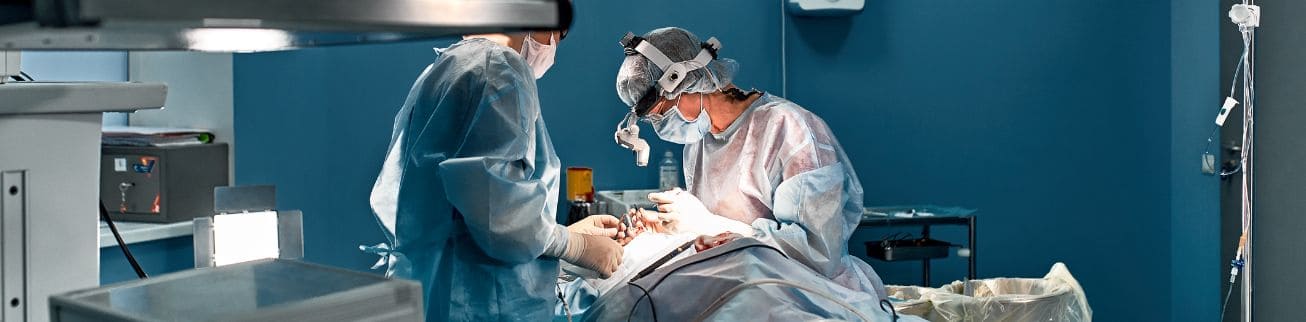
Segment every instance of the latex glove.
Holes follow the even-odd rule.
[[[679,188],[675,188],[667,191],[651,193],[648,195],[648,199],[657,205],[657,209],[661,212],[671,216],[673,220],[677,217],[690,216],[703,216],[714,215],[705,207],[700,200],[691,194]]]
[[[608,278],[615,272],[621,263],[623,249],[616,241],[609,237],[585,234],[568,231],[568,243],[566,248],[558,258],[578,266],[595,271],[603,278]]]
[[[679,188],[675,188],[667,191],[650,193],[647,198],[657,205],[658,211],[642,211],[640,217],[645,224],[654,231],[664,233],[675,233],[681,231],[680,223],[690,216],[715,216],[695,197]]]
[[[715,247],[728,243],[737,239],[742,238],[742,235],[735,233],[726,232],[713,236],[704,235],[697,238],[694,245],[697,252],[702,252]]]
[[[609,215],[592,215],[579,220],[566,228],[570,232],[607,237],[611,239],[617,239],[625,236],[622,234],[626,231],[626,227],[616,217]]]
[[[689,232],[704,235],[714,235],[724,232],[731,232],[746,236],[753,236],[753,229],[748,224],[713,214],[698,198],[685,191],[676,188],[665,192],[653,193],[648,195],[649,200],[657,204],[658,212],[644,211],[642,217],[644,224],[650,227],[656,232],[671,233]]]
[[[640,214],[637,208],[633,208],[620,217],[618,217],[622,225],[622,230],[618,232],[617,239],[618,243],[625,246],[636,237],[642,233],[649,230],[640,218]]]
[[[632,237],[637,236],[648,231],[654,231],[654,227],[649,224],[657,222],[657,220],[647,218],[643,209],[639,208],[632,208],[624,215],[631,220],[629,220],[631,226],[627,228],[626,234]]]

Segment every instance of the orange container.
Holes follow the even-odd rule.
[[[568,201],[594,202],[593,169],[586,167],[567,167],[567,174],[566,196]]]

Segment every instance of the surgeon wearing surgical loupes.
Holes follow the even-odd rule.
[[[389,243],[363,249],[383,256],[388,276],[417,280],[423,284],[427,321],[540,321],[552,318],[560,259],[605,275],[614,272],[620,263],[623,250],[615,239],[622,228],[618,219],[607,215],[593,216],[565,228],[555,222],[558,191],[559,161],[540,113],[536,82],[551,67],[558,43],[567,33],[563,30],[465,36],[462,41],[436,51],[434,62],[421,73],[396,117],[390,147],[369,200]]]
[[[654,230],[691,231],[702,221],[722,217],[738,222],[726,231],[739,236],[749,236],[777,245],[787,255],[850,289],[886,296],[882,282],[870,265],[848,253],[847,243],[862,214],[862,188],[850,162],[824,120],[796,104],[765,92],[740,90],[731,81],[739,65],[734,60],[718,57],[722,45],[714,38],[701,43],[694,34],[679,28],[660,28],[639,37],[629,33],[622,43],[626,56],[617,75],[616,88],[619,96],[631,109],[617,134],[639,131],[630,129],[635,118],[645,120],[663,140],[684,145],[684,166],[687,189],[649,194],[650,200],[658,204],[658,212],[644,212],[635,216]],[[710,235],[720,231],[695,232]]]

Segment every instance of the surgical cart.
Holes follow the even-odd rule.
[[[866,242],[867,256],[884,261],[922,261],[922,285],[930,285],[931,260],[949,257],[949,251],[954,244],[930,238],[931,226],[963,226],[967,228],[968,240],[965,248],[958,253],[967,258],[967,279],[976,279],[976,218],[971,210],[925,206],[918,207],[867,207],[859,224],[858,230],[880,228],[921,227],[921,233],[919,238],[893,240],[889,239]]]

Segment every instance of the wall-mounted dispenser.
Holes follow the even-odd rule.
[[[865,4],[865,0],[786,0],[786,5],[789,13],[795,16],[848,16],[860,13],[863,9]]]

